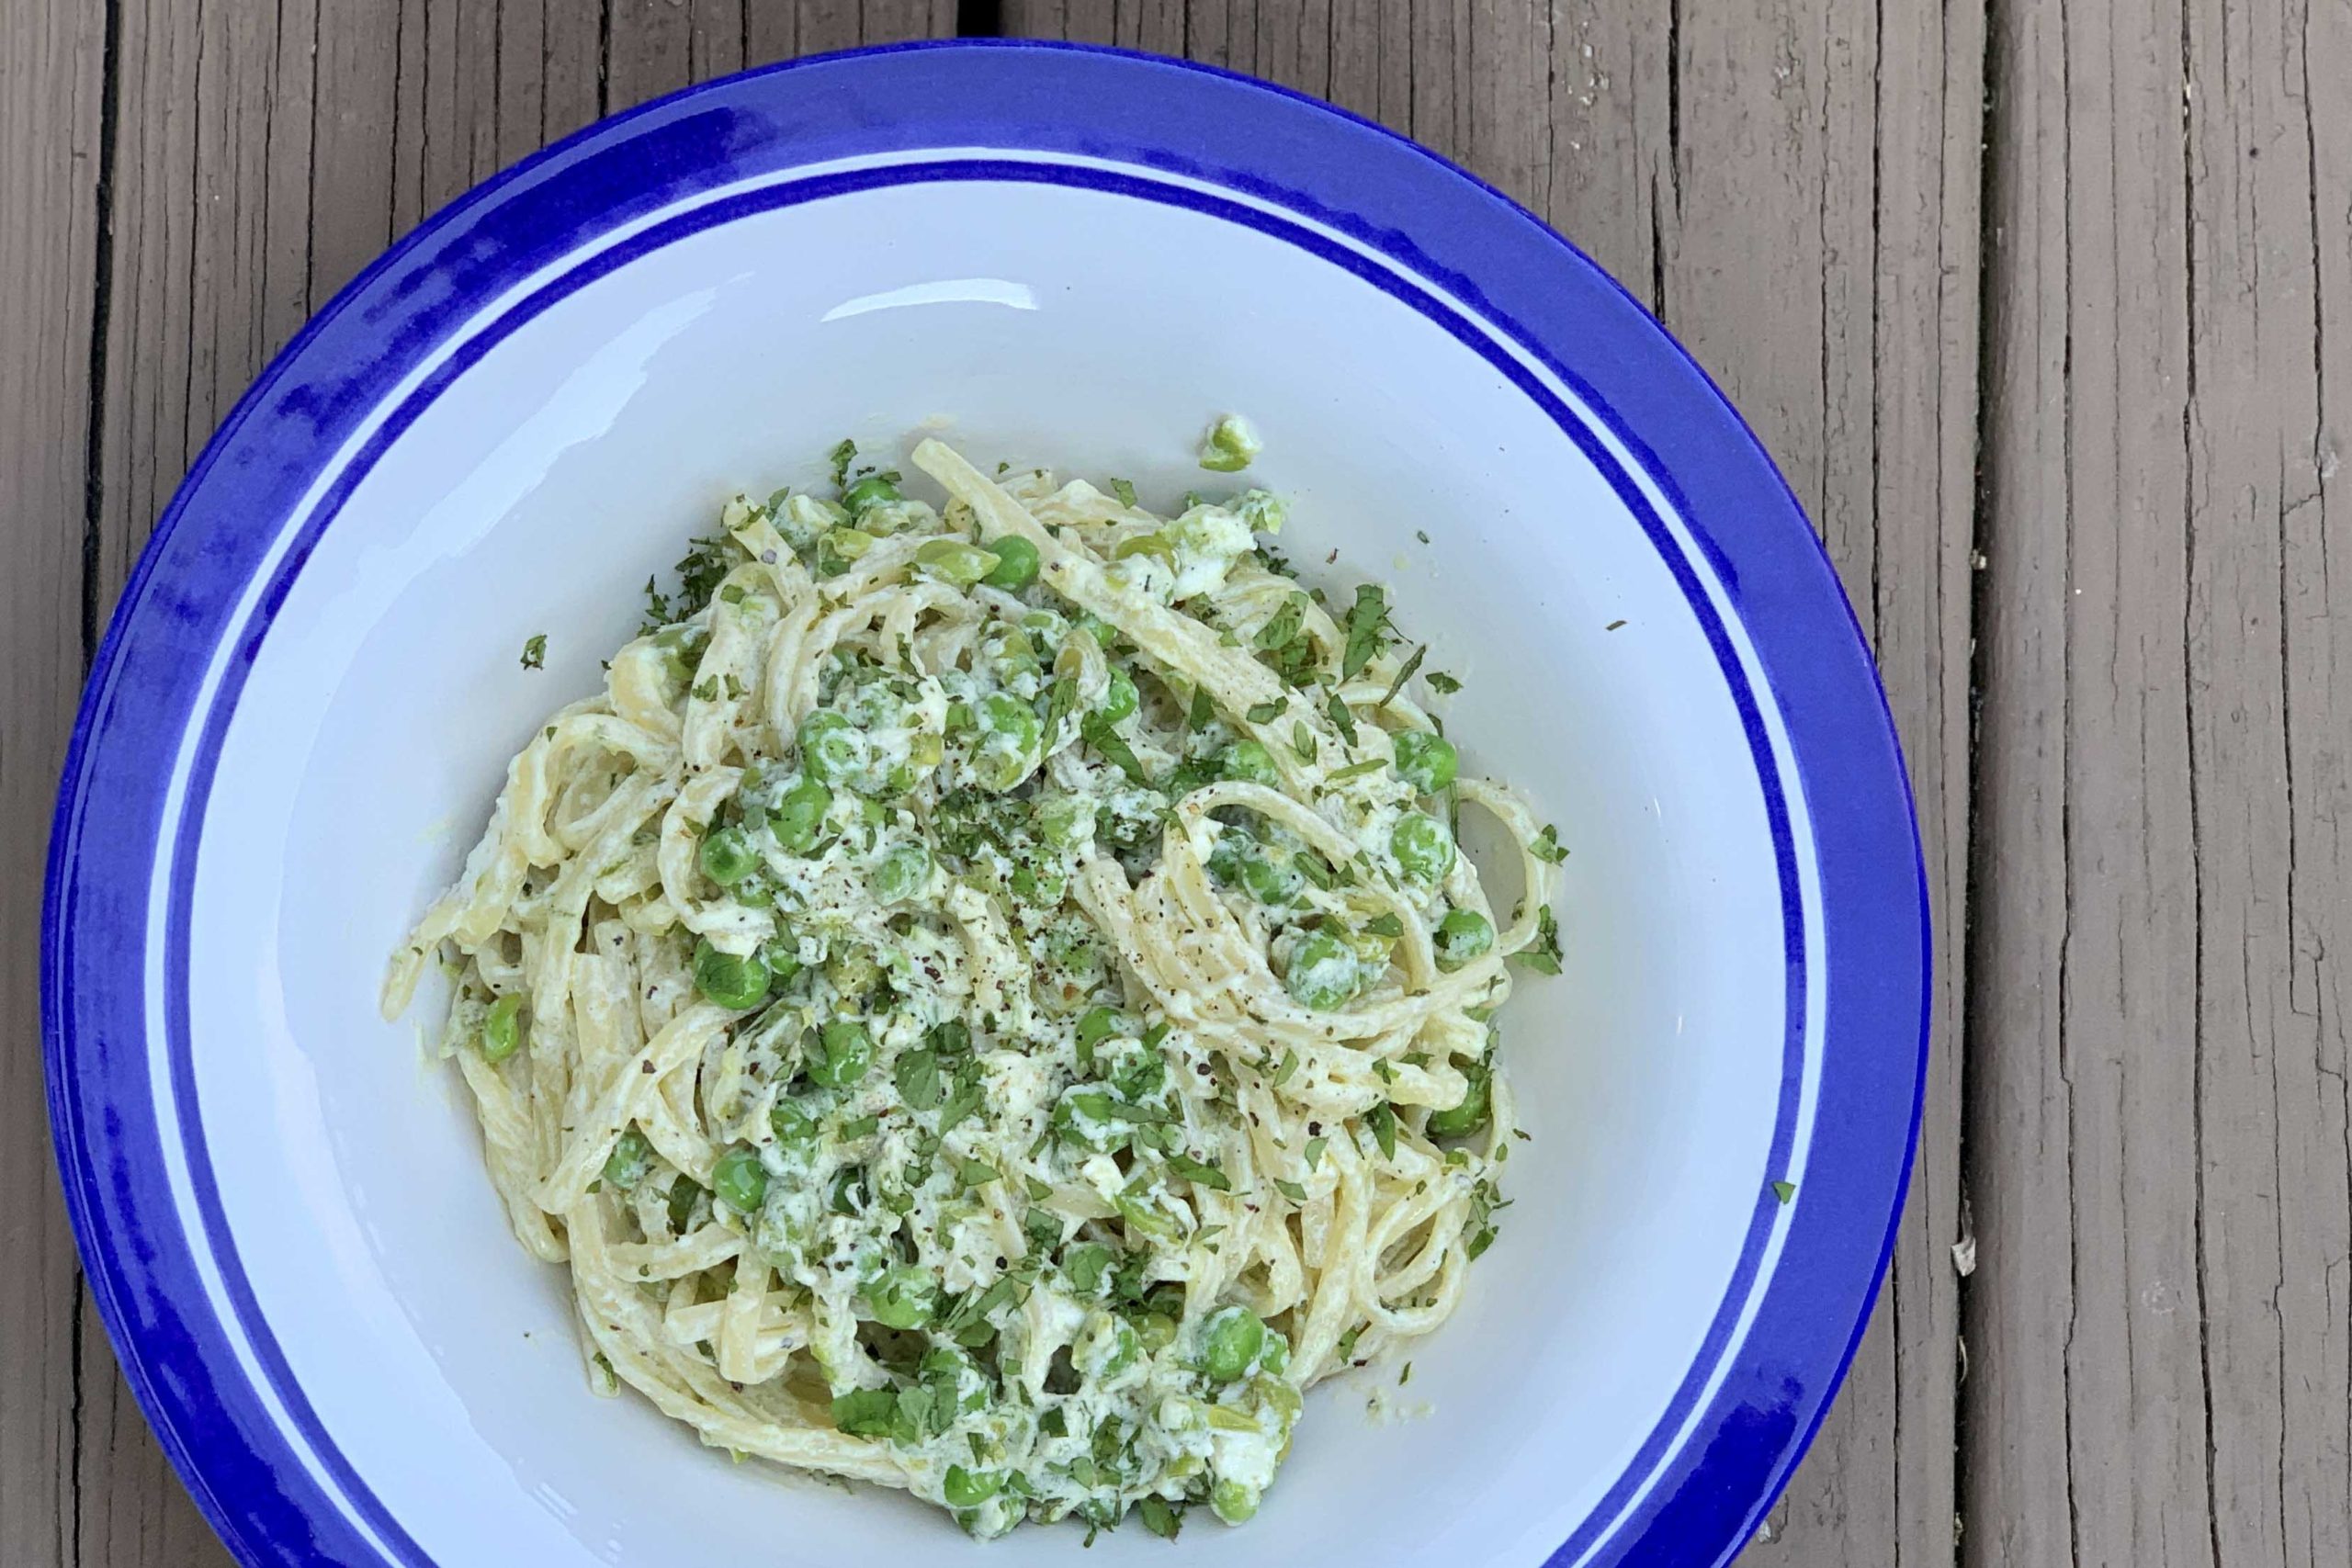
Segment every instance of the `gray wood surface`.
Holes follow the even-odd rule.
[[[1837,1407],[1749,1564],[2340,1568],[2352,1558],[2352,1123],[2339,953],[2351,952],[2352,569],[2326,536],[2352,372],[2352,6],[2307,0],[0,0],[0,520],[16,570],[1,576],[0,884],[0,1165],[14,1269],[0,1290],[0,1563],[133,1568],[226,1561],[157,1454],[81,1289],[48,1160],[34,1016],[40,849],[83,661],[148,528],[213,425],[271,353],[355,271],[440,203],[553,137],[688,82],[797,53],[978,28],[1144,48],[1266,76],[1381,120],[1473,168],[1578,242],[1667,321],[1756,424],[1818,525],[1879,657],[1917,788],[1938,927],[1934,1076],[1893,1277]]]

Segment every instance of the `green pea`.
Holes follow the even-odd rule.
[[[874,1055],[871,1036],[864,1024],[855,1020],[842,1019],[825,1023],[820,1032],[820,1049],[807,1067],[811,1080],[826,1088],[847,1088],[860,1081],[869,1069]]]
[[[984,787],[1001,792],[1012,788],[1023,780],[1037,763],[1041,737],[1040,721],[1029,705],[1012,694],[1000,692],[988,696],[978,708],[977,722],[982,740],[974,756],[974,772]]]
[[[932,872],[932,857],[921,843],[905,843],[893,848],[883,859],[876,870],[874,886],[875,897],[887,903],[898,902],[913,897],[929,882]]]
[[[756,1151],[744,1145],[729,1149],[716,1161],[713,1173],[713,1190],[718,1200],[739,1213],[756,1212],[765,1198],[769,1176]]]
[[[1484,1063],[1471,1065],[1465,1071],[1465,1091],[1463,1099],[1455,1107],[1431,1111],[1424,1126],[1430,1138],[1455,1138],[1472,1135],[1489,1122],[1491,1111],[1491,1071]]]
[[[1262,449],[1258,434],[1248,421],[1240,416],[1228,414],[1219,418],[1204,436],[1198,456],[1198,462],[1203,468],[1221,472],[1234,472],[1245,468]]]
[[[770,1113],[770,1124],[779,1143],[791,1147],[814,1145],[820,1134],[820,1123],[816,1112],[801,1100],[781,1096],[773,1103]]]
[[[481,1049],[485,1061],[494,1065],[502,1062],[514,1054],[520,1042],[518,1017],[524,1000],[519,993],[498,998],[489,1010],[482,1026]]]
[[[770,971],[774,983],[779,986],[786,984],[803,968],[797,953],[798,943],[797,939],[786,929],[759,949],[761,958]]]
[[[1142,1340],[1135,1328],[1125,1321],[1110,1314],[1097,1313],[1073,1348],[1074,1364],[1084,1376],[1103,1380],[1113,1379],[1135,1364],[1142,1354]]]
[[[1489,919],[1474,910],[1458,908],[1451,910],[1440,921],[1433,939],[1436,958],[1441,969],[1455,970],[1491,951],[1495,934]]]
[[[772,977],[766,965],[756,953],[740,956],[720,952],[706,939],[698,941],[692,969],[696,987],[715,1004],[735,1010],[747,1010],[759,1005],[768,995]]]
[[[1244,855],[1239,863],[1239,876],[1243,886],[1259,902],[1279,908],[1295,901],[1306,880],[1292,856],[1268,846]]]
[[[1212,1488],[1210,1499],[1212,1509],[1221,1520],[1230,1525],[1239,1525],[1250,1519],[1259,1509],[1260,1491],[1237,1479],[1219,1479]]]
[[[1220,886],[1230,886],[1241,880],[1244,863],[1248,856],[1249,841],[1238,830],[1228,829],[1220,836],[1205,863],[1212,878]]]
[[[1173,1343],[1180,1327],[1178,1318],[1166,1313],[1151,1312],[1144,1314],[1136,1324],[1138,1335],[1147,1352],[1156,1354]]]
[[[858,529],[836,526],[827,530],[820,537],[817,553],[816,574],[822,579],[841,575],[869,551],[876,541],[874,536]]]
[[[916,549],[916,564],[934,576],[962,588],[985,581],[990,581],[1001,563],[999,555],[959,539],[943,537],[927,540]]]
[[[724,827],[712,831],[704,840],[700,853],[700,866],[712,882],[723,887],[730,887],[741,882],[760,865],[759,857],[747,834],[741,827]]]
[[[825,819],[832,802],[831,791],[815,777],[806,777],[791,787],[780,800],[771,827],[780,845],[789,853],[805,856],[813,852],[823,830]]]
[[[1303,936],[1291,954],[1285,982],[1289,994],[1303,1006],[1322,1011],[1336,1008],[1352,995],[1360,979],[1360,962],[1343,940],[1329,931],[1318,930]]]
[[[1270,750],[1261,742],[1246,739],[1235,741],[1224,750],[1219,760],[1224,776],[1230,780],[1251,783],[1271,787],[1279,785],[1280,775]]]
[[[1433,794],[1447,787],[1456,777],[1459,761],[1455,747],[1442,737],[1425,731],[1404,731],[1394,738],[1394,767],[1398,775],[1421,794]]]
[[[1132,679],[1123,671],[1114,670],[1109,672],[1108,681],[1099,711],[1104,721],[1115,723],[1135,713],[1138,705],[1138,694]]]
[[[797,735],[804,770],[813,779],[825,784],[837,783],[854,770],[858,763],[859,739],[850,720],[838,711],[820,710],[802,721]]]
[[[1452,837],[1445,825],[1434,817],[1419,812],[1405,814],[1392,832],[1391,850],[1405,875],[1418,881],[1434,884],[1453,867],[1455,851]]]
[[[1280,1377],[1286,1370],[1290,1362],[1291,1349],[1288,1338],[1278,1331],[1268,1329],[1258,1360],[1260,1370],[1270,1374]]]
[[[1027,636],[1017,628],[1006,627],[993,633],[983,641],[980,650],[981,660],[1001,683],[1009,686],[1024,676],[1035,676],[1040,671],[1039,661]]]
[[[913,1330],[931,1321],[936,1305],[937,1287],[923,1271],[908,1266],[891,1266],[864,1292],[872,1320],[897,1330]]]
[[[1007,535],[999,537],[989,546],[999,558],[995,567],[982,581],[989,585],[1010,592],[1018,592],[1035,581],[1039,571],[1039,555],[1035,544],[1019,535]]]
[[[876,504],[904,499],[896,485],[885,476],[877,474],[861,479],[847,488],[842,494],[841,503],[854,513]]]
[[[734,882],[729,889],[730,895],[737,903],[751,908],[766,908],[772,906],[775,897],[776,885],[774,875],[763,865],[754,867]]]
[[[974,1472],[958,1465],[950,1465],[946,1472],[943,1483],[943,1496],[949,1506],[958,1508],[976,1507],[996,1495],[1002,1486],[1003,1478],[1001,1472],[986,1471]]]
[[[617,1140],[605,1165],[602,1175],[605,1184],[620,1191],[632,1191],[649,1171],[653,1155],[651,1145],[639,1128],[632,1122]]]
[[[839,946],[826,960],[825,970],[838,998],[846,1000],[864,997],[875,987],[881,976],[880,964],[873,953],[863,946]]]
[[[1087,633],[1101,649],[1107,653],[1113,647],[1117,638],[1117,630],[1114,626],[1090,612],[1081,612],[1075,622],[1079,629]]]
[[[1223,1308],[1210,1316],[1204,1326],[1202,1363],[1204,1373],[1214,1382],[1229,1383],[1247,1375],[1261,1350],[1266,1331],[1261,1318],[1245,1307],[1236,1305]]]

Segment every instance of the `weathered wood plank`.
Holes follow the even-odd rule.
[[[2188,694],[2197,903],[2198,1263],[2206,1318],[2202,1371],[2210,1425],[2205,1475],[2217,1562],[2268,1565],[2352,1562],[2352,1468],[2346,1451],[2352,1341],[2352,1160],[2346,1085],[2346,984],[2330,957],[2352,938],[2352,849],[2343,838],[2352,716],[2352,581],[2332,575],[2327,526],[2346,527],[2346,502],[2329,491],[2343,433],[2335,422],[2352,367],[2352,18],[2327,0],[2193,0],[2184,37],[2188,74]]]
[[[1970,1353],[1965,1555],[1972,1563],[2266,1564],[2283,1561],[2258,1514],[2278,1517],[2289,1484],[2265,1378],[2279,1250],[2272,1116],[2320,1134],[2327,1102],[2285,1110],[2267,1102],[2297,1088],[2342,1104],[2342,1078],[2324,1079],[2324,1044],[2262,961],[2341,920],[2341,882],[2293,912],[2275,901],[2295,836],[2332,832],[2334,802],[2299,819],[2286,783],[2290,724],[2279,706],[2282,536],[2317,541],[2312,269],[2293,252],[2321,242],[2291,55],[2227,62],[2233,28],[2280,8],[2276,0],[2234,0],[2220,30],[2180,6],[2076,2],[2064,8],[1996,8],[1992,152],[1995,310],[1988,333],[1982,742],[1969,1144],[1981,1260],[1964,1307]],[[2316,1379],[2330,1360],[2319,1340],[2331,1310],[2340,1345],[2344,1307],[2305,1292],[2297,1323]],[[2261,195],[2224,173],[2266,122]],[[2321,681],[2339,654],[2306,618],[2299,652]],[[2291,194],[2300,221],[2271,216],[2252,247],[2241,227]],[[2333,736],[2304,764],[2324,776],[2342,747]],[[2301,1000],[2313,1008],[2326,971],[2311,965]],[[2316,1269],[2324,1227],[2295,1246]],[[2342,1453],[2341,1350],[2332,1443]],[[2266,249],[2287,280],[2254,276]]]
[[[102,169],[103,17],[70,0],[14,0],[0,6],[0,518],[7,521],[10,570],[0,577],[0,1013],[8,1035],[0,1057],[0,1187],[14,1196],[0,1222],[0,1239],[12,1261],[0,1290],[0,1562],[61,1562],[74,1550],[79,1525],[74,1461],[78,1290],[74,1251],[51,1160],[40,1049],[38,970],[42,867],[51,803],[83,663],[82,587],[93,319],[99,280],[98,204]]]
[[[1984,14],[1982,5],[1883,8],[1845,0],[1760,1],[1700,7],[1442,0],[1410,7],[1311,0],[1095,6],[1019,0],[1006,7],[1007,31],[1166,51],[1264,75],[1375,118],[1469,166],[1578,242],[1661,313],[1756,423],[1823,532],[1877,651],[1912,768],[1938,923],[1934,1057],[1922,1149],[1888,1291],[1841,1400],[1754,1560],[1794,1565],[1951,1562],[1954,1556],[1958,1288],[1950,1248],[1960,1235],[1962,967],[1969,836],[1969,692]]]

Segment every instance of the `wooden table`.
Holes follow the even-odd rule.
[[[1746,1564],[2336,1567],[2352,1562],[2352,1158],[2346,1069],[2352,946],[2352,482],[2335,479],[2352,406],[2352,3],[2325,0],[0,0],[0,1010],[12,1032],[0,1064],[0,1563],[126,1568],[224,1562],[130,1404],[78,1276],[46,1138],[36,1027],[39,874],[53,787],[84,667],[142,536],[218,418],[313,308],[424,213],[547,140],[687,82],[797,53],[967,29],[1115,41],[1269,76],[1381,119],[1477,171],[1574,237],[1667,321],[1756,425],[1825,535],[1879,657],[1915,778],[1939,924],[1933,1079],[1896,1268],[1839,1404]]]

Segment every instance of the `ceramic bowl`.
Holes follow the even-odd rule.
[[[633,1397],[599,1402],[582,1381],[561,1272],[527,1260],[501,1221],[458,1081],[374,1005],[386,955],[477,834],[511,753],[634,629],[642,589],[730,493],[809,480],[842,435],[890,454],[935,431],[976,456],[1128,478],[1163,503],[1201,480],[1192,445],[1216,412],[1246,412],[1268,444],[1251,477],[1292,498],[1286,549],[1320,584],[1389,583],[1403,628],[1465,686],[1444,712],[1471,768],[1515,781],[1561,829],[1566,973],[1521,985],[1503,1041],[1531,1134],[1509,1167],[1510,1211],[1457,1317],[1411,1355],[1317,1393],[1279,1483],[1246,1529],[1199,1519],[1173,1551],[1200,1563],[1715,1562],[1745,1541],[1822,1416],[1871,1304],[1905,1184],[1921,1082],[1927,957],[1921,874],[1901,761],[1865,648],[1807,522],[1751,434],[1677,344],[1592,264],[1496,192],[1387,132],[1279,90],[1164,61],[1057,47],[949,45],[822,59],[713,83],[596,126],[458,200],[355,282],[279,356],[224,425],[164,515],[106,637],[74,738],[50,862],[45,1014],[55,1134],[91,1285],[139,1399],[205,1513],[245,1562],[491,1565],[979,1561],[939,1513],[729,1461]],[[1170,1547],[1130,1529],[1082,1551],[1075,1528],[1030,1529],[993,1551],[1004,1562],[1172,1562]],[[545,670],[520,668],[523,639],[545,632]]]

